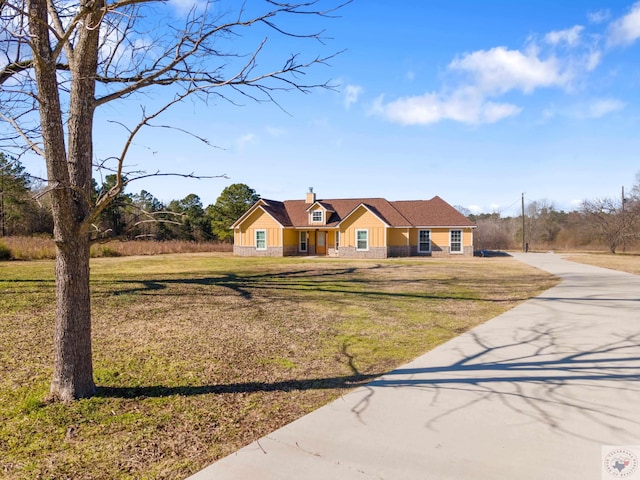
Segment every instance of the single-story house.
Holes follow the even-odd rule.
[[[240,256],[289,256],[302,255],[331,256],[349,258],[378,258],[416,256],[473,256],[473,230],[477,226],[437,195],[429,200],[403,201],[391,201],[381,198],[335,199],[317,199],[311,188],[304,200],[293,200],[279,201],[260,199],[240,218],[232,226],[234,233],[234,254]]]

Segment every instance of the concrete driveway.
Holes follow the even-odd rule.
[[[640,277],[563,260],[558,254],[516,254],[514,258],[559,276],[564,280],[559,285],[405,365],[253,443],[192,476],[190,480],[303,479],[438,479],[480,480],[501,479],[554,479],[598,480],[609,477],[603,474],[602,445],[640,446]],[[640,478],[640,471],[623,478]]]

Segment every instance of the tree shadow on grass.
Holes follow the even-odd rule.
[[[98,387],[96,395],[100,397],[131,398],[180,396],[191,396],[211,394],[232,394],[266,392],[283,392],[332,389],[350,389],[364,384],[382,374],[364,374],[312,379],[288,380],[270,383],[266,382],[249,382],[212,385],[190,386],[179,386],[171,387],[159,385],[155,386],[129,387]]]
[[[230,290],[244,299],[251,299],[258,291],[297,292],[304,292],[326,294],[350,294],[358,296],[419,299],[485,301],[485,302],[500,303],[526,300],[531,297],[513,298],[483,298],[477,295],[469,294],[465,284],[475,282],[472,278],[466,279],[454,277],[435,280],[427,278],[410,278],[402,279],[372,278],[366,273],[385,267],[379,264],[365,267],[334,268],[319,270],[310,268],[291,271],[244,274],[229,273],[214,277],[186,278],[171,278],[151,280],[117,280],[116,285],[136,285],[136,287],[116,289],[113,295],[123,295],[164,291],[163,294],[170,295],[167,291],[171,286],[189,286],[218,287]],[[413,291],[402,291],[401,285],[409,285]],[[450,293],[461,288],[464,294]],[[518,281],[523,281],[522,276],[518,276]],[[425,287],[417,289],[421,284]]]

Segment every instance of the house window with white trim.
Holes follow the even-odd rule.
[[[335,249],[337,250],[339,249],[340,241],[340,233],[341,232],[337,231],[335,233]]]
[[[367,229],[356,229],[356,250],[361,251],[365,251],[369,250],[369,244],[368,233],[369,233]]]
[[[299,251],[302,252],[307,252],[307,233],[306,231],[302,231],[300,232],[299,233]]]
[[[255,233],[255,241],[256,249],[259,250],[266,250],[267,248],[266,235],[266,230],[262,229],[263,230],[256,230]]]
[[[427,253],[431,251],[430,230],[419,230],[418,248],[418,252],[423,253]]]
[[[462,230],[450,230],[450,253],[463,253],[462,242]]]
[[[323,223],[323,211],[321,210],[314,210],[312,213],[312,222],[315,223]]]

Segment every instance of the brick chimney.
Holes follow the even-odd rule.
[[[313,191],[313,187],[309,187],[309,191],[306,195],[306,199],[305,203],[308,204],[313,204],[316,200],[316,195]]]

